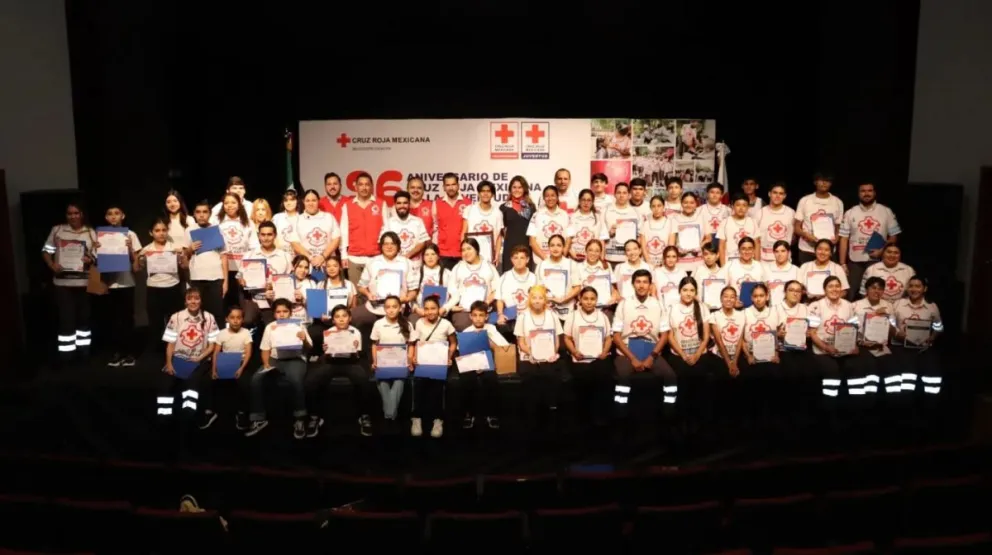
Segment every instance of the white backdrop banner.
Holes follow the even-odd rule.
[[[587,188],[593,173],[607,174],[610,192],[615,183],[643,176],[653,193],[663,188],[664,177],[675,175],[682,177],[686,190],[699,190],[714,179],[716,120],[682,119],[570,119],[506,118],[498,119],[364,120],[301,121],[299,130],[300,178],[304,187],[324,193],[323,174],[334,171],[342,177],[345,195],[353,195],[356,176],[364,171],[373,177],[375,195],[389,199],[404,187],[408,178],[416,176],[424,180],[429,200],[442,195],[442,176],[447,172],[458,173],[464,195],[475,198],[475,184],[486,179],[496,184],[496,202],[507,199],[509,182],[516,174],[525,177],[533,192],[554,183],[555,172],[562,167],[571,172],[572,187]]]

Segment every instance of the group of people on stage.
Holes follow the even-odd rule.
[[[461,427],[500,428],[496,368],[481,368],[459,350],[459,334],[483,333],[491,351],[516,351],[516,370],[527,391],[527,414],[535,422],[554,422],[564,372],[572,375],[584,423],[594,427],[626,413],[629,399],[642,396],[664,416],[692,423],[707,421],[728,382],[746,388],[741,395],[754,410],[821,407],[857,406],[879,394],[893,401],[940,393],[942,370],[931,345],[943,328],[937,305],[927,300],[927,280],[901,261],[900,228],[893,211],[877,202],[873,184],[860,184],[858,205],[847,210],[831,192],[831,176],[815,175],[815,192],[800,199],[795,209],[785,205],[786,185],[774,183],[764,203],[750,178],[726,205],[723,185],[710,184],[703,199],[683,190],[679,178],[669,178],[664,195],[647,198],[643,179],[609,185],[606,175],[594,174],[588,188],[576,188],[567,169],[560,169],[552,185],[534,192],[521,175],[510,180],[508,201],[494,204],[495,186],[487,180],[476,184],[476,203],[462,196],[458,174],[444,174],[442,197],[427,201],[423,181],[415,176],[389,202],[374,195],[371,175],[359,174],[353,196],[343,195],[339,175],[327,173],[323,192],[286,190],[276,215],[266,200],[247,201],[244,181],[233,176],[220,203],[198,202],[190,215],[179,192],[169,191],[146,244],[130,229],[118,239],[129,254],[127,268],[100,274],[112,316],[113,366],[134,366],[133,320],[135,276],[146,278],[149,327],[165,343],[164,373],[175,376],[157,398],[157,414],[198,413],[202,429],[218,420],[213,394],[233,377],[239,391],[237,427],[252,437],[268,425],[265,395],[271,381],[291,386],[295,438],[316,437],[325,419],[315,410],[331,376],[344,375],[353,383],[360,432],[370,436],[377,389],[386,423],[396,422],[406,383],[413,382],[411,435],[444,434],[445,376],[408,378],[427,356],[459,379]],[[85,224],[81,208],[71,204],[44,244],[43,256],[53,273],[59,312],[58,351],[64,359],[89,356],[91,272],[110,237]],[[125,210],[113,204],[105,212],[107,226],[125,229]],[[215,227],[223,241],[206,249],[203,230]],[[233,376],[221,376],[217,364],[235,354]],[[409,376],[381,372],[400,364],[407,366]],[[798,239],[798,267],[792,262],[793,239]],[[265,260],[262,275],[247,265]]]

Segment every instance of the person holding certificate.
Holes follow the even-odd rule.
[[[617,305],[621,298],[613,281],[613,274],[607,262],[601,258],[604,248],[602,241],[593,238],[585,246],[585,256],[583,261],[576,265],[580,283],[584,287],[593,287],[597,293],[597,305],[611,322]]]
[[[746,290],[742,291],[743,285],[747,283],[755,283],[764,282],[763,265],[755,259],[756,247],[754,239],[750,237],[743,237],[739,242],[737,249],[738,258],[730,260],[726,267],[729,284],[734,287],[738,294],[740,301],[744,301],[747,294]],[[743,304],[737,308],[744,308]]]
[[[799,269],[799,275],[805,286],[809,302],[812,302],[821,298],[825,295],[824,286],[824,280],[830,276],[838,277],[845,298],[849,288],[846,272],[843,267],[830,259],[833,252],[833,243],[825,238],[816,242],[814,259],[801,265]]]
[[[740,344],[743,356],[740,362],[741,381],[744,388],[743,394],[749,405],[753,422],[761,423],[763,428],[775,421],[780,421],[786,395],[783,389],[782,370],[777,350],[777,313],[768,306],[769,295],[767,287],[762,283],[757,283],[752,292],[752,304],[744,310],[745,322],[743,340]]]
[[[904,371],[901,384],[903,391],[918,391],[922,388],[925,401],[935,401],[941,390],[942,380],[941,366],[938,354],[932,347],[935,340],[944,329],[938,305],[925,299],[928,288],[927,280],[919,275],[911,277],[907,285],[907,297],[896,302],[894,309],[896,324],[892,350],[897,356]]]
[[[716,380],[729,379],[725,372],[718,372],[719,366],[715,358],[706,351],[710,336],[711,315],[697,300],[697,285],[693,277],[683,277],[678,284],[678,301],[666,307],[666,326],[669,330],[668,335],[668,343],[670,350],[668,361],[678,378],[683,394],[683,399],[687,398],[688,413],[697,426],[712,421],[714,416],[713,389],[705,391]]]
[[[363,268],[357,287],[358,293],[368,299],[366,303],[355,308],[353,323],[364,335],[370,333],[372,327],[377,320],[385,315],[384,304],[386,297],[396,296],[405,309],[408,303],[417,297],[419,284],[417,275],[412,269],[412,265],[408,259],[399,254],[401,242],[396,233],[389,231],[382,234],[378,243],[381,254],[371,257]]]
[[[95,234],[92,228],[84,224],[84,213],[78,204],[68,204],[65,214],[66,223],[53,226],[42,248],[42,258],[53,274],[55,302],[59,307],[58,313],[57,336],[58,340],[57,351],[60,362],[68,362],[77,354],[82,361],[88,358],[92,337],[90,317],[90,296],[87,291],[88,280],[87,273],[94,261],[93,254]]]
[[[369,413],[374,401],[375,389],[369,380],[368,368],[362,362],[362,337],[358,329],[351,325],[351,309],[339,304],[331,310],[331,326],[323,330],[321,339],[323,358],[328,363],[326,367],[311,367],[308,371],[307,387],[313,400],[312,406],[327,406],[325,401],[328,396],[332,378],[339,376],[346,377],[351,385],[355,403],[355,414],[361,435],[367,437],[372,435],[372,421]],[[312,415],[307,427],[307,436],[316,435],[322,422],[316,415]],[[328,268],[331,266],[329,257]]]
[[[321,281],[320,275],[324,273],[327,258],[337,250],[342,241],[342,232],[333,214],[319,210],[320,196],[314,189],[308,189],[303,196],[304,211],[297,218],[294,234],[290,237],[293,251],[296,255],[302,255],[307,257],[311,267],[311,273],[317,277],[316,281]]]
[[[816,406],[821,394],[820,378],[813,360],[813,354],[808,348],[809,338],[812,333],[811,319],[809,307],[801,302],[804,291],[803,285],[797,280],[790,280],[781,285],[785,295],[780,303],[772,306],[778,326],[779,356],[782,376],[785,381],[784,386],[792,393],[785,395],[793,400],[794,413],[799,415],[801,424],[805,424],[811,415],[810,408]],[[776,255],[778,255],[778,246],[776,246]]]
[[[697,282],[700,288],[699,300],[713,313],[720,311],[722,306],[722,292],[729,284],[726,270],[719,265],[719,255],[717,247],[711,242],[702,247],[703,262],[692,269],[692,276]]]
[[[103,281],[107,284],[108,292],[100,301],[101,313],[108,318],[106,335],[112,348],[113,355],[106,365],[113,367],[133,367],[135,363],[136,344],[134,332],[134,311],[135,293],[134,262],[141,247],[140,240],[132,230],[124,228],[126,216],[119,204],[110,204],[105,213],[105,220],[108,226],[125,232],[105,232],[98,228],[97,233],[96,249],[98,265],[101,253],[113,255],[124,254],[128,262],[126,270],[102,274]],[[111,247],[110,242],[116,243],[116,247]],[[108,253],[112,248],[115,252]],[[104,243],[101,247],[101,239]]]
[[[653,272],[653,281],[655,289],[655,293],[665,308],[679,303],[680,295],[680,289],[679,285],[687,275],[687,271],[679,269],[678,262],[678,248],[674,246],[669,246],[664,249],[663,258],[664,262],[662,266],[655,268]]]
[[[529,270],[529,264],[531,257],[529,248],[523,245],[516,245],[513,249],[510,259],[512,263],[512,268],[504,272],[496,284],[496,297],[495,301],[497,317],[496,325],[498,330],[508,342],[516,340],[513,333],[517,316],[527,310],[528,290],[538,282],[537,276]]]
[[[553,235],[565,233],[569,225],[569,213],[558,205],[559,193],[557,187],[551,184],[543,189],[542,194],[545,204],[534,213],[527,227],[527,234],[535,261],[548,257],[547,241]]]
[[[772,245],[773,262],[764,262],[763,273],[766,284],[769,288],[770,296],[769,304],[773,307],[779,306],[786,295],[784,287],[787,282],[795,280],[801,283],[799,268],[791,263],[791,244],[783,240],[778,240]]]
[[[842,380],[846,382],[848,396],[860,400],[867,394],[877,392],[878,381],[871,358],[857,357],[858,353],[856,327],[849,325],[857,323],[853,305],[844,298],[841,280],[839,276],[831,275],[824,280],[825,296],[809,305],[811,326],[816,332],[810,335],[813,344],[814,360],[819,374],[822,380],[822,394],[835,400],[840,392]]]
[[[467,430],[474,428],[476,416],[484,417],[489,429],[496,430],[500,428],[498,413],[499,407],[499,390],[498,375],[496,371],[462,369],[456,359],[455,368],[459,375],[459,388],[462,392],[462,404],[464,412],[462,427]],[[472,325],[461,331],[485,333],[489,341],[490,350],[495,351],[496,347],[508,348],[510,344],[494,325],[488,323],[488,307],[483,301],[475,301],[470,310]],[[516,248],[525,247],[519,244]],[[474,353],[481,356],[483,353]]]
[[[416,345],[416,362],[417,366],[451,368],[457,346],[456,331],[450,322],[440,317],[440,304],[437,296],[430,296],[423,300],[424,317],[417,320],[414,326],[415,334],[419,341]],[[446,379],[435,379],[424,377],[414,377],[411,427],[410,434],[414,437],[420,437],[423,433],[423,419],[432,423],[430,434],[432,438],[439,438],[443,435],[444,413],[443,409],[446,386]]]
[[[565,238],[560,235],[555,235],[548,239],[549,255],[538,263],[536,273],[538,284],[542,285],[547,289],[552,310],[557,313],[560,319],[564,320],[571,312],[574,304],[574,299],[579,295],[580,285],[578,271],[578,264],[573,260],[564,257],[565,249]]]
[[[748,214],[749,203],[747,197],[742,193],[736,193],[732,199],[732,213],[730,217],[723,221],[716,235],[719,242],[721,265],[726,266],[728,262],[738,258],[738,247],[742,238],[749,237],[755,240],[756,248],[760,240],[758,225]]]
[[[259,348],[261,356],[262,367],[252,375],[250,386],[251,396],[250,428],[244,435],[251,437],[257,434],[268,425],[265,410],[265,389],[267,377],[271,376],[281,385],[289,385],[292,391],[291,399],[294,420],[293,435],[295,439],[304,439],[308,433],[305,379],[307,372],[307,365],[304,353],[312,346],[304,324],[297,320],[291,319],[292,311],[292,303],[286,299],[278,298],[273,303],[273,313],[276,320],[265,327]],[[319,429],[319,421],[315,424]],[[317,431],[312,430],[314,436]]]
[[[655,266],[663,264],[663,253],[667,246],[675,244],[675,237],[672,227],[672,221],[665,216],[664,198],[660,195],[656,195],[650,201],[651,214],[644,222],[640,235],[640,243],[650,265]]]
[[[170,240],[168,222],[165,217],[160,217],[154,222],[150,234],[153,241],[140,251],[134,262],[134,272],[140,272],[143,268],[147,268],[146,295],[146,305],[149,329],[149,339],[154,339],[153,348],[161,344],[160,338],[168,318],[182,307],[184,287],[180,280],[180,269],[186,265],[184,254],[177,254],[177,246]],[[182,247],[178,247],[179,253],[183,253]]]
[[[477,203],[473,204],[466,208],[462,225],[462,240],[473,235],[480,243],[482,257],[495,265],[499,262],[498,255],[502,246],[503,213],[491,203],[495,192],[495,187],[491,182],[483,180],[476,185],[476,192],[479,199]]]
[[[227,327],[221,330],[213,341],[211,361],[211,371],[208,380],[205,373],[200,389],[199,403],[203,408],[198,427],[202,430],[209,428],[218,418],[215,406],[216,388],[220,387],[223,382],[217,380],[224,378],[235,380],[238,393],[237,401],[236,426],[239,431],[247,431],[250,426],[249,418],[251,373],[245,374],[252,352],[252,337],[250,332],[242,326],[244,316],[241,307],[231,307],[226,318]],[[218,372],[218,363],[221,358],[221,353],[236,354],[240,355],[240,363],[231,375]]]
[[[210,249],[204,249],[204,243],[200,240],[193,240],[193,233],[213,234],[215,240],[219,230],[211,224],[210,205],[206,200],[202,200],[194,206],[195,226],[186,229],[186,256],[189,261],[189,286],[198,288],[203,299],[203,310],[217,316],[223,314],[223,299],[228,294],[229,282],[227,255],[224,251],[222,238]]]
[[[614,194],[615,202],[606,206],[603,217],[611,240],[607,245],[606,260],[614,264],[622,262],[626,259],[624,245],[631,240],[637,241],[642,227],[642,218],[635,208],[629,204],[630,193],[628,183],[619,182],[614,187]]]
[[[584,427],[601,427],[607,424],[610,419],[613,380],[612,376],[613,366],[610,360],[613,339],[610,329],[611,325],[605,314],[597,308],[598,302],[598,294],[596,288],[584,285],[579,294],[579,306],[566,317],[563,329],[565,346],[572,357],[572,373],[575,379],[577,403],[581,422]]]
[[[350,310],[355,307],[357,296],[357,291],[351,281],[345,279],[340,259],[336,253],[332,253],[325,261],[325,268],[326,278],[322,284],[322,289],[317,283],[317,288],[302,291],[305,302],[308,295],[314,292],[322,293],[326,299],[326,313],[318,318],[314,317],[310,323],[308,328],[314,348],[309,362],[314,362],[325,354],[324,343],[325,331],[335,326],[333,319],[334,309],[339,306],[349,309],[348,319],[350,324]]]
[[[637,241],[631,240],[624,245],[627,261],[621,263],[616,265],[613,270],[613,281],[621,299],[628,298],[635,294],[632,280],[633,276],[637,271],[642,270],[651,273],[653,269],[642,257],[642,250],[640,245]]]
[[[277,230],[275,224],[269,221],[259,223],[256,230],[259,246],[246,254],[243,260],[264,261],[264,274],[261,278],[261,284],[249,284],[242,272],[237,275],[239,285],[252,296],[243,298],[241,305],[244,312],[246,327],[253,328],[258,325],[265,326],[274,320],[271,303],[278,297],[273,286],[273,276],[285,276],[291,273],[293,266],[293,261],[289,253],[276,247]],[[296,302],[295,294],[288,296],[284,294],[280,296]],[[255,287],[247,288],[248,284]]]
[[[391,295],[385,298],[383,305],[384,316],[374,323],[370,336],[373,346],[371,353],[371,365],[373,372],[405,368],[413,373],[415,362],[415,345],[418,339],[417,332],[403,315],[401,310],[402,304],[397,296]],[[395,425],[398,410],[407,376],[382,378],[380,373],[376,375],[386,424],[390,426]]]
[[[632,389],[646,396],[648,389],[655,389],[659,395],[658,409],[667,417],[674,415],[678,389],[678,378],[667,361],[661,355],[668,339],[670,327],[663,308],[658,298],[652,295],[652,276],[649,270],[641,269],[634,272],[632,279],[633,294],[623,299],[618,306],[612,325],[613,341],[619,355],[614,359],[617,378],[616,394],[614,400],[622,418],[627,415],[626,409]]]
[[[241,198],[236,194],[230,192],[225,194],[219,208],[212,217],[218,226],[225,245],[224,252],[227,256],[228,266],[228,289],[224,299],[225,306],[241,305],[241,301],[244,296],[243,288],[238,284],[237,275],[240,268],[240,262],[248,252],[258,247],[257,237]]]
[[[815,192],[802,197],[796,207],[794,227],[796,235],[800,237],[799,246],[799,263],[801,264],[815,260],[815,246],[818,240],[824,239],[829,240],[832,246],[838,242],[839,229],[844,213],[843,201],[830,193],[833,177],[823,173],[818,173],[814,176]]]
[[[157,416],[170,420],[181,412],[190,415],[195,415],[197,409],[198,389],[209,381],[209,367],[205,362],[213,352],[212,344],[218,336],[219,330],[213,315],[203,310],[200,291],[194,286],[185,291],[185,309],[171,315],[162,336],[162,341],[166,343],[165,361],[162,372],[169,377],[161,382],[157,398]]]
[[[540,285],[535,285],[528,291],[528,308],[516,319],[515,330],[519,358],[518,371],[527,395],[526,406],[526,413],[529,420],[535,423],[535,430],[539,427],[542,420],[547,427],[553,427],[557,418],[557,407],[563,364],[559,356],[560,338],[563,332],[561,322],[556,313],[548,309],[548,293],[546,288]]]
[[[603,217],[597,213],[594,203],[595,196],[591,189],[583,189],[578,196],[578,209],[571,213],[569,220],[569,225],[565,234],[568,238],[566,245],[566,250],[570,258],[581,262],[585,255],[585,248],[590,240],[608,240],[610,237]]]
[[[679,268],[689,272],[702,261],[701,250],[702,245],[712,242],[712,236],[708,231],[707,223],[702,212],[698,210],[699,201],[695,193],[690,191],[681,194],[681,212],[667,213],[672,222],[672,230],[676,236],[676,244],[679,250]]]
[[[446,288],[451,281],[451,271],[442,265],[438,246],[429,241],[423,248],[422,263],[418,269],[413,271],[419,274],[419,283],[417,299],[411,305],[410,321],[415,323],[418,318],[424,317],[423,302],[425,295],[425,288],[432,287]],[[442,306],[441,317],[445,316],[446,312]]]
[[[884,392],[888,398],[901,393],[902,368],[889,348],[889,340],[894,330],[895,319],[893,306],[883,296],[885,289],[885,282],[880,277],[869,277],[865,285],[867,296],[854,302],[854,310],[859,323],[858,341],[860,356],[873,358]]]
[[[451,313],[450,319],[457,329],[463,329],[471,324],[470,309],[473,303],[477,301],[483,301],[489,306],[495,298],[495,287],[499,275],[492,263],[481,257],[477,240],[470,237],[462,241],[461,246],[462,260],[457,263],[452,270],[451,280],[448,286],[448,300],[442,308],[447,312]]]

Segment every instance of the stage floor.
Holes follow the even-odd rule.
[[[294,440],[288,410],[272,410],[270,426],[256,437],[246,438],[235,428],[230,399],[218,401],[220,417],[209,430],[191,429],[180,437],[158,426],[154,417],[155,397],[163,377],[158,359],[141,361],[133,368],[111,368],[97,364],[54,371],[41,371],[35,380],[0,388],[0,440],[6,449],[136,460],[204,462],[239,465],[252,464],[281,467],[314,467],[355,474],[403,473],[428,478],[484,473],[524,473],[558,471],[564,468],[620,468],[734,463],[802,456],[961,441],[970,435],[970,398],[944,404],[951,408],[940,428],[925,434],[916,429],[898,433],[860,426],[840,436],[807,435],[780,442],[761,432],[736,429],[706,429],[691,442],[668,442],[667,426],[636,410],[623,431],[618,426],[600,431],[578,427],[567,383],[556,434],[536,433],[532,424],[520,418],[520,384],[513,375],[501,378],[502,429],[494,432],[478,421],[474,430],[462,431],[460,419],[448,415],[444,438],[409,437],[409,418],[402,418],[393,429],[384,428],[380,414],[376,415],[374,437],[361,437],[353,415],[348,381],[336,377],[328,402],[330,416],[316,439]],[[409,397],[406,393],[400,415],[408,414]]]

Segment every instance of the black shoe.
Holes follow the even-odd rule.
[[[474,428],[475,420],[474,416],[466,415],[463,420],[463,429],[470,429]]]
[[[371,418],[367,415],[362,415],[358,420],[360,428],[360,432],[362,436],[368,437],[372,436],[373,431]]]
[[[215,422],[218,417],[217,413],[213,412],[204,412],[201,416],[198,425],[199,429],[204,430],[208,428]]]
[[[314,416],[312,416],[309,420],[306,426],[306,438],[312,438],[317,436],[319,432],[320,428],[324,423],[324,419]]]
[[[251,423],[247,414],[243,412],[238,412],[236,415],[236,428],[241,431],[247,431],[251,427]]]
[[[123,367],[134,367],[136,363],[135,357],[131,356],[125,356],[122,360],[120,364]]]
[[[493,430],[497,430],[500,429],[500,421],[498,417],[493,417],[491,416],[486,418],[488,427]]]
[[[293,432],[294,438],[298,440],[306,438],[306,425],[302,419],[296,419],[294,423]]]
[[[124,361],[124,357],[119,353],[114,353],[113,355],[107,364],[107,366],[112,367],[120,367],[123,361]]]

